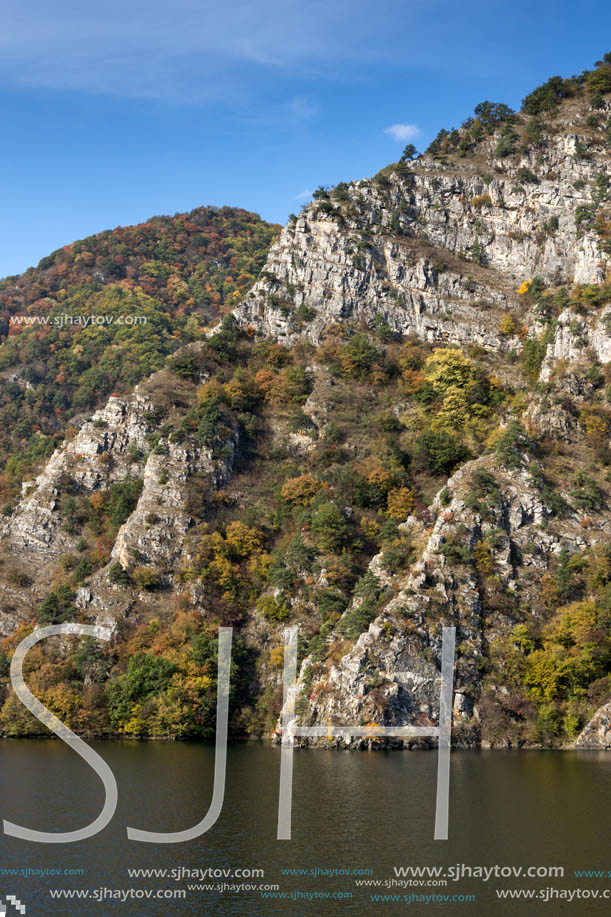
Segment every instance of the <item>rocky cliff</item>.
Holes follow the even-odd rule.
[[[88,620],[114,625],[125,647],[108,663],[105,677],[129,689],[128,652],[162,655],[170,667],[148,696],[129,695],[138,715],[128,719],[108,695],[113,726],[126,733],[147,734],[146,710],[153,734],[184,734],[175,691],[196,699],[211,683],[211,638],[218,622],[237,623],[243,640],[244,678],[238,727],[250,733],[270,732],[280,711],[283,626],[300,623],[302,648],[296,710],[302,724],[427,724],[438,717],[440,628],[457,626],[455,739],[466,745],[569,744],[600,707],[579,741],[581,747],[600,741],[611,691],[609,507],[611,412],[611,289],[609,283],[609,95],[596,101],[576,82],[539,117],[525,111],[490,125],[481,114],[418,159],[389,166],[373,178],[324,189],[284,228],[254,286],[221,329],[189,348],[128,395],[116,396],[71,434],[32,481],[2,528],[2,629],[9,635],[44,600],[68,582],[75,587],[75,607]],[[380,743],[368,738],[348,741],[354,747]],[[176,620],[161,609],[178,602]]]
[[[597,230],[575,219],[580,209],[590,207],[598,176],[607,172],[608,156],[605,135],[584,134],[583,111],[575,104],[555,130],[543,136],[541,148],[506,158],[495,156],[496,137],[478,144],[477,156],[445,162],[426,155],[407,167],[385,170],[373,179],[346,184],[340,194],[333,190],[289,222],[270,252],[263,274],[235,313],[239,321],[284,341],[305,336],[318,342],[330,323],[386,320],[395,331],[429,340],[466,344],[474,342],[501,350],[509,348],[508,340],[500,335],[495,320],[498,311],[520,307],[516,291],[523,281],[537,275],[549,283],[597,283],[605,278],[605,259],[601,257]],[[587,142],[587,156],[576,153]]]
[[[111,396],[105,407],[97,411],[70,440],[55,452],[37,479],[23,483],[25,495],[8,521],[3,524],[4,555],[16,559],[21,576],[31,579],[33,595],[44,595],[51,584],[60,558],[78,550],[79,536],[71,522],[73,498],[88,502],[125,480],[139,482],[138,495],[125,522],[117,530],[107,564],[100,568],[79,591],[77,604],[82,608],[91,605],[97,623],[113,624],[115,617],[126,613],[132,598],[117,593],[108,582],[109,569],[117,562],[124,570],[135,563],[155,571],[156,581],[170,583],[183,558],[185,536],[191,521],[186,509],[188,482],[197,475],[200,485],[213,492],[230,474],[238,447],[238,430],[229,430],[222,449],[216,452],[187,436],[180,443],[168,441],[167,431],[180,422],[193,396],[193,386],[161,371],[148,379],[128,397]],[[21,588],[4,585],[4,612],[13,623],[17,614],[27,618],[31,597]],[[157,432],[166,423],[166,436]]]

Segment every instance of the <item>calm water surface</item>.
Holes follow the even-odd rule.
[[[219,821],[207,834],[187,844],[155,845],[127,841],[126,826],[153,831],[181,831],[202,819],[211,798],[214,748],[206,744],[111,742],[90,743],[112,768],[119,787],[119,804],[114,819],[104,831],[88,841],[62,845],[33,844],[2,835],[0,898],[13,893],[27,905],[27,915],[94,915],[98,917],[207,914],[254,915],[428,914],[467,915],[610,914],[611,900],[498,900],[495,889],[611,889],[611,879],[574,879],[573,869],[611,869],[609,834],[611,754],[564,752],[454,752],[452,757],[449,841],[433,841],[436,765],[435,752],[348,752],[308,750],[295,751],[292,841],[276,842],[280,750],[260,743],[238,744],[229,747],[225,802]],[[95,819],[101,808],[104,793],[98,776],[60,741],[5,740],[0,743],[2,817],[20,825],[46,831],[71,831]],[[464,878],[440,887],[358,888],[354,876],[286,876],[283,869],[370,869],[370,879],[393,879],[399,866],[449,866],[461,863],[471,866],[563,866],[565,878],[489,879]],[[127,869],[263,868],[264,878],[204,878],[203,884],[276,885],[292,899],[262,899],[260,888],[239,891],[187,890],[200,879],[130,878]],[[50,898],[49,889],[102,889],[187,889],[184,900],[58,900]],[[474,903],[372,902],[370,894],[411,894],[475,895]],[[84,869],[84,875],[33,877],[7,875],[6,870],[27,868]],[[315,893],[352,892],[352,899],[297,897]]]

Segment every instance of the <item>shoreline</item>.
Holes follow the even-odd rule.
[[[453,745],[451,751],[472,752],[517,752],[522,753],[547,751],[554,752],[611,752],[611,747],[566,745],[558,746],[532,745],[516,746],[472,745]],[[83,742],[92,741],[119,742],[205,744],[214,745],[215,738],[192,737],[113,735],[99,735],[92,734],[78,736]],[[421,745],[401,748],[381,745],[374,741],[367,746],[340,747],[331,745],[295,745],[295,750],[345,752],[355,753],[376,752],[409,753],[436,752],[438,747],[431,745]],[[229,736],[227,745],[242,745],[252,743],[258,743],[281,749],[280,743],[269,737],[249,737]],[[55,735],[0,735],[0,741],[66,741]]]

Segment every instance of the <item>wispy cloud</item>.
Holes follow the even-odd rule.
[[[407,124],[397,123],[385,129],[385,133],[392,137],[395,140],[399,142],[403,142],[414,139],[419,136],[421,132],[419,127],[414,124]]]
[[[253,75],[264,69],[290,68],[292,72],[320,67],[323,62],[332,60],[332,37],[341,28],[345,38],[339,56],[354,52],[361,43],[361,27],[356,27],[352,5],[364,9],[372,0],[335,0],[330,5],[313,0],[235,0],[221,5],[217,0],[129,0],[107,0],[101,5],[72,0],[4,0],[0,36],[0,75],[5,82],[23,86],[64,89],[123,96],[207,100],[230,88],[248,89]]]
[[[305,200],[311,197],[313,193],[313,190],[309,190],[307,189],[303,191],[296,195],[296,199],[299,200]]]
[[[286,101],[275,103],[267,103],[262,106],[250,106],[248,112],[239,116],[238,122],[250,128],[259,129],[263,131],[298,128],[314,119],[320,112],[320,106],[308,96],[303,95],[291,98]]]
[[[298,122],[306,121],[316,116],[319,112],[319,106],[306,96],[297,96],[290,100],[287,106],[287,110],[293,121]]]
[[[222,4],[214,0],[106,0],[102,5],[75,0],[4,0],[0,36],[0,78],[5,85],[66,90],[138,98],[196,102],[255,95],[257,83],[265,73],[339,80],[361,72],[365,63],[403,59],[406,39],[418,25],[425,27],[433,7],[445,0],[299,0],[235,0]],[[371,31],[371,19],[393,23],[392,33]],[[302,116],[307,114],[307,102],[302,102]],[[419,50],[411,51],[414,60]]]

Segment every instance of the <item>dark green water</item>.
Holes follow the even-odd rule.
[[[114,742],[91,743],[112,768],[119,787],[119,805],[112,823],[96,837],[76,844],[42,845],[3,836],[0,869],[46,868],[83,869],[85,875],[33,877],[0,875],[0,898],[13,893],[27,905],[27,915],[184,915],[207,914],[249,915],[432,914],[467,915],[610,914],[611,898],[601,898],[606,888],[611,896],[611,878],[574,878],[574,869],[611,870],[611,845],[608,838],[610,806],[611,754],[563,752],[457,752],[452,755],[449,841],[433,841],[436,765],[436,753],[333,752],[321,750],[295,751],[292,841],[276,841],[280,750],[261,743],[229,746],[225,804],[218,822],[208,833],[187,844],[151,845],[127,840],[126,826],[154,831],[178,831],[201,820],[211,796],[214,749],[200,744]],[[6,740],[0,743],[2,817],[24,826],[47,831],[71,831],[93,820],[101,809],[103,793],[99,779],[67,746],[57,741]],[[371,869],[370,879],[393,879],[399,866],[450,866],[461,863],[471,866],[563,866],[565,878],[466,878],[436,887],[357,888],[354,875],[305,877],[283,875],[281,869]],[[284,893],[352,893],[352,899],[263,899],[260,891],[189,891],[183,900],[53,900],[48,889],[184,889],[199,882],[277,886]],[[167,868],[264,869],[264,878],[147,878],[129,878],[127,868]],[[599,899],[499,900],[496,889],[545,889],[598,889]],[[373,902],[370,894],[475,895],[475,902]]]

